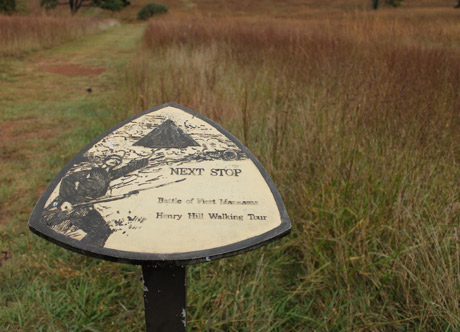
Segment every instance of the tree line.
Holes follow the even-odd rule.
[[[78,10],[82,7],[97,7],[108,10],[114,11],[118,11],[131,4],[129,0],[40,0],[40,6],[48,10],[53,9],[61,5],[68,6],[72,15],[76,14]],[[0,13],[8,14],[12,14],[17,11],[16,0],[0,0]]]
[[[399,7],[404,0],[385,0],[384,2],[394,7]],[[372,8],[375,10],[377,10],[379,6],[380,2],[379,0],[371,0],[372,4]],[[460,0],[455,0],[457,1],[457,5],[453,8],[460,8]]]
[[[97,7],[108,10],[114,11],[118,11],[131,4],[129,0],[40,0],[40,5],[48,10],[53,9],[60,5],[64,5],[68,6],[72,14],[72,15],[76,14],[81,7]],[[0,0],[0,13],[9,14],[15,13],[17,9],[16,4],[16,0]],[[394,7],[399,7],[404,0],[382,0],[387,4]],[[372,9],[377,10],[382,1],[378,0],[371,0]],[[460,8],[460,0],[455,0],[458,4],[453,8]]]

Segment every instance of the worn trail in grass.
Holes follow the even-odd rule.
[[[10,221],[25,224],[33,202],[40,194],[57,169],[87,142],[88,138],[95,134],[94,130],[101,130],[101,124],[98,120],[98,114],[107,107],[113,93],[114,79],[118,68],[136,52],[136,46],[144,30],[144,25],[122,25],[100,33],[86,37],[50,50],[44,51],[18,59],[0,59],[0,136],[1,187],[0,191],[1,225]],[[37,191],[34,195],[26,194],[31,190]],[[32,201],[24,203],[24,199]]]
[[[0,59],[0,246],[2,252],[0,256],[0,331],[35,330],[107,330],[102,315],[114,317],[113,330],[132,330],[132,326],[142,324],[137,321],[142,315],[137,312],[142,310],[142,294],[137,282],[128,282],[139,277],[135,267],[107,263],[72,253],[44,241],[28,231],[27,221],[34,205],[50,181],[68,160],[86,144],[110,125],[103,117],[113,105],[114,87],[119,68],[136,53],[138,44],[144,29],[144,25],[122,25],[48,50],[35,53],[18,59],[8,58]],[[115,298],[111,305],[103,304]],[[23,310],[32,306],[38,310]],[[100,276],[110,276],[102,280]]]

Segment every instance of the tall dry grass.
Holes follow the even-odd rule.
[[[37,50],[52,47],[64,42],[68,42],[85,34],[102,30],[117,23],[117,22],[106,20],[83,18],[62,18],[43,16],[6,16],[0,15],[0,55],[13,56],[18,55]]]
[[[265,19],[177,19],[173,17],[152,21],[145,33],[142,52],[122,75],[118,109],[134,113],[165,102],[174,101],[201,112],[229,129],[255,153],[273,177],[288,207],[294,230],[290,238],[275,246],[243,257],[193,269],[191,276],[191,326],[198,331],[452,331],[460,329],[460,166],[460,85],[459,28],[455,16],[447,11],[431,14],[427,11],[422,19],[408,12],[383,17],[366,12],[341,15],[340,19],[318,18],[303,20]]]

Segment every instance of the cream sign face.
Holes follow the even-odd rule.
[[[67,164],[50,185],[37,204],[29,221],[29,225],[32,231],[64,247],[86,254],[111,260],[133,263],[173,261],[188,264],[234,255],[257,247],[289,233],[290,223],[281,197],[267,173],[253,155],[235,138],[221,127],[195,112],[175,104],[166,104],[143,113],[122,123],[95,140]]]

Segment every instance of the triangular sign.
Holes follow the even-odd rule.
[[[223,128],[195,112],[177,104],[169,103],[144,112],[116,126],[92,142],[71,160],[54,179],[38,202],[29,220],[29,225],[32,231],[59,245],[84,254],[110,260],[138,264],[155,262],[160,263],[189,264],[230,256],[253,249],[290,232],[290,221],[280,195],[266,171],[249,150]]]

